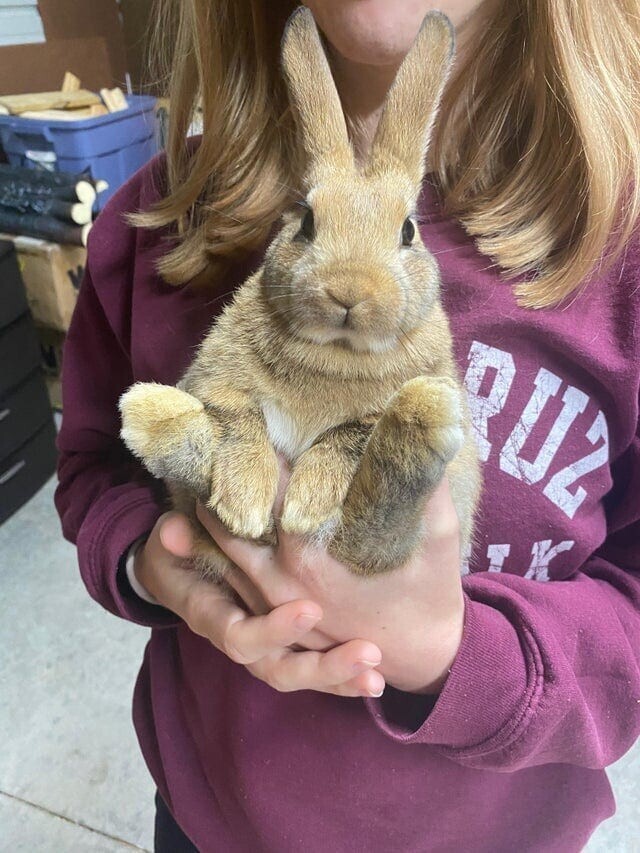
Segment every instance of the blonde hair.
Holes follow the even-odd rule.
[[[637,0],[499,0],[490,25],[465,67],[459,70],[447,89],[432,142],[431,159],[440,183],[446,212],[460,221],[482,251],[498,265],[506,277],[523,277],[514,287],[520,304],[531,308],[554,305],[573,292],[596,270],[610,265],[631,237],[640,213],[640,27]],[[167,184],[165,196],[149,211],[130,216],[133,225],[155,228],[173,225],[178,244],[159,261],[158,272],[176,286],[194,278],[214,276],[225,260],[263,244],[297,184],[298,158],[292,121],[278,63],[279,42],[286,18],[297,2],[286,0],[266,4],[261,0],[157,0],[153,53],[168,84],[171,112],[167,151]],[[203,140],[191,157],[185,138],[198,102],[203,114]]]

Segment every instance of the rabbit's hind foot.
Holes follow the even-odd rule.
[[[394,396],[385,414],[389,414],[387,428],[394,424],[393,432],[398,431],[397,439],[404,445],[413,442],[420,434],[424,439],[424,444],[419,443],[414,449],[420,453],[420,447],[431,450],[442,464],[446,465],[453,459],[464,443],[463,414],[460,388],[455,381],[447,377],[418,377],[405,383]]]
[[[463,415],[460,387],[447,377],[419,377],[405,383],[391,399],[373,432],[352,483],[343,508],[343,517],[330,548],[331,553],[358,574],[371,575],[387,571],[405,564],[421,540],[425,502],[440,482],[448,464],[458,452],[464,442]]]

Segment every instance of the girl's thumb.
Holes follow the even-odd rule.
[[[187,558],[191,556],[193,548],[193,533],[189,522],[186,516],[176,512],[168,512],[159,519],[159,535],[161,543],[165,549],[175,556],[182,558]]]

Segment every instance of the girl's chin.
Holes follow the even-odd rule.
[[[311,8],[320,27],[335,50],[348,61],[360,64],[386,66],[399,64],[408,51],[431,4],[401,1],[392,3],[387,0],[347,0],[343,3],[332,0],[309,0],[306,5]]]

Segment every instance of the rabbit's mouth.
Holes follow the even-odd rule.
[[[284,318],[291,336],[319,346],[337,346],[357,352],[372,353],[389,351],[397,344],[400,313],[397,306],[379,303],[375,298],[353,299],[339,298],[324,290],[313,295],[308,294],[289,310]]]
[[[339,328],[316,327],[310,326],[297,331],[297,336],[310,343],[321,346],[335,345],[341,348],[363,353],[378,353],[390,351],[398,342],[395,336],[377,336],[345,327]]]

